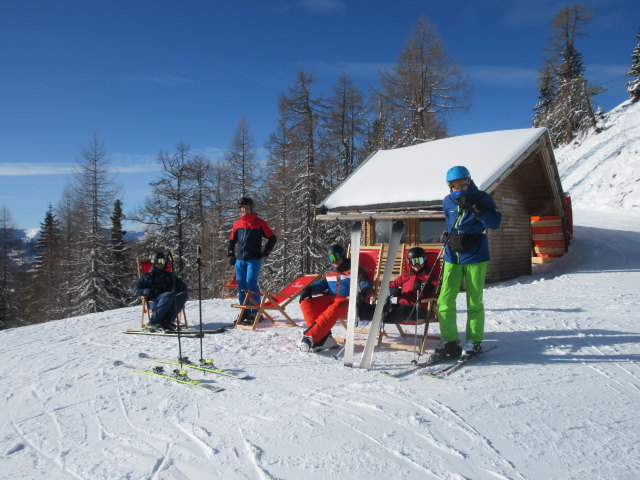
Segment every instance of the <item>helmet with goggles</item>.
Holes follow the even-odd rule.
[[[407,261],[411,267],[421,267],[425,264],[426,260],[426,253],[423,248],[419,247],[412,247],[407,253]]]
[[[328,252],[328,256],[331,263],[338,261],[339,261],[345,258],[346,257],[346,253],[344,249],[341,245],[337,244],[333,244],[330,248]]]
[[[164,265],[168,262],[167,261],[165,254],[162,252],[156,252],[152,255],[151,260],[151,261],[154,265],[156,264],[160,264]]]

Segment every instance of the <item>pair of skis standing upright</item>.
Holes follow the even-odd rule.
[[[389,248],[383,273],[380,290],[369,332],[360,364],[360,368],[371,369],[373,361],[373,353],[382,321],[386,301],[389,294],[389,285],[402,234],[404,229],[404,222],[399,220],[393,223],[389,243]],[[354,361],[354,349],[357,295],[350,294],[348,312],[347,331],[344,352],[344,366],[353,367]],[[355,221],[352,227],[351,234],[351,253],[352,263],[350,292],[356,292],[359,267],[359,256],[362,225],[361,221]],[[441,260],[448,238],[441,249],[429,275],[422,287],[428,285],[437,263]],[[423,366],[431,365],[432,361],[426,361]],[[418,364],[414,361],[421,369],[424,364]],[[427,334],[426,329],[424,333],[425,339]],[[417,312],[417,303],[415,307]]]
[[[381,287],[371,323],[367,340],[360,364],[360,368],[371,369],[373,358],[373,352],[377,339],[377,335],[381,325],[384,307],[389,290],[389,284],[400,243],[401,236],[404,229],[404,221],[395,221],[392,227],[387,258],[381,283]],[[350,291],[347,326],[344,356],[344,366],[354,367],[354,349],[357,297],[360,243],[362,226],[361,221],[355,221],[352,227],[351,234],[351,251],[352,265],[350,281]]]

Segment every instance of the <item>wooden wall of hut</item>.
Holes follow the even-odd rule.
[[[523,178],[516,175],[509,175],[491,195],[502,215],[501,226],[496,230],[489,230],[488,234],[491,260],[488,265],[487,278],[487,283],[502,281],[524,275],[528,275],[532,273],[531,257],[531,234],[529,208],[526,194],[521,185]]]

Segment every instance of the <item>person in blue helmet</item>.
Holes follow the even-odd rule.
[[[448,239],[445,249],[442,283],[437,302],[437,308],[442,342],[435,348],[435,355],[442,357],[456,357],[462,353],[474,355],[482,352],[481,344],[484,334],[484,318],[483,291],[487,267],[490,257],[486,230],[499,228],[501,221],[501,215],[491,197],[475,185],[467,168],[463,166],[454,166],[447,171],[446,179],[451,193],[443,199],[442,203],[448,234]],[[462,348],[459,345],[456,317],[456,299],[463,281],[465,282],[467,307],[466,342]]]

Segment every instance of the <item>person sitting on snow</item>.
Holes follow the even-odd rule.
[[[303,289],[300,296],[300,304],[304,319],[308,327],[299,344],[299,350],[315,352],[336,347],[337,343],[331,334],[331,329],[340,318],[345,318],[348,312],[350,289],[350,281],[351,259],[347,258],[344,248],[337,244],[331,247],[328,254],[332,267],[321,280]],[[370,296],[373,292],[372,286],[366,275],[359,268],[358,281],[358,293],[360,299]],[[321,296],[312,296],[320,293],[324,294]]]
[[[142,275],[137,281],[133,289],[133,295],[146,297],[152,312],[149,325],[145,328],[149,331],[156,331],[162,329],[175,331],[177,315],[184,307],[188,297],[186,284],[179,278],[175,276],[175,294],[174,290],[174,275],[166,269],[168,261],[163,252],[155,252],[151,258],[152,266],[150,270]]]
[[[435,278],[429,279],[429,284],[425,286],[424,285],[428,278],[431,270],[427,263],[427,255],[423,248],[419,247],[412,247],[407,254],[407,261],[410,267],[409,270],[405,271],[394,280],[389,283],[389,297],[398,297],[397,303],[386,306],[383,323],[397,323],[414,320],[416,319],[416,313],[415,306],[418,301],[429,298],[434,289],[436,282]],[[418,304],[418,318],[422,319],[426,319],[427,313],[426,309],[422,306]]]

